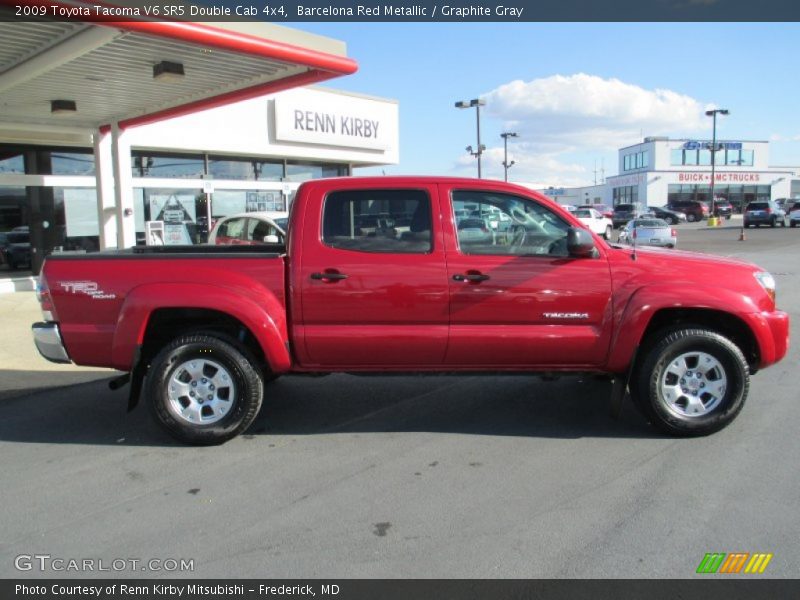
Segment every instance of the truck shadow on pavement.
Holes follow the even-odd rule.
[[[501,436],[524,436],[568,439],[586,437],[653,438],[659,435],[645,423],[627,398],[620,419],[610,417],[610,382],[588,377],[571,376],[548,382],[533,376],[382,376],[361,377],[337,374],[319,378],[283,377],[267,385],[264,404],[259,416],[243,437],[250,440],[262,437],[373,432],[433,432]],[[144,397],[133,412],[127,413],[128,387],[112,392],[108,387],[109,379],[31,392],[0,400],[0,442],[148,446],[180,446],[151,420]]]

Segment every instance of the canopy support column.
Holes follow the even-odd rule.
[[[117,247],[117,229],[115,203],[115,191],[111,136],[109,131],[98,130],[93,135],[95,164],[98,220],[99,232],[99,249],[104,250]]]
[[[111,123],[111,146],[113,167],[117,233],[117,247],[121,249],[135,246],[136,240],[131,155],[131,147],[126,138],[126,132],[120,128],[118,123]]]

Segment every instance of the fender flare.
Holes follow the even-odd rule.
[[[276,373],[285,373],[291,366],[291,358],[288,347],[288,336],[285,307],[274,295],[264,288],[254,289],[243,289],[195,283],[156,283],[142,285],[133,289],[126,297],[119,313],[112,345],[112,361],[114,367],[126,371],[130,370],[137,348],[143,344],[147,326],[154,311],[169,308],[207,309],[224,313],[238,320],[252,333],[262,349],[271,370]]]
[[[614,321],[616,325],[607,366],[608,372],[623,373],[630,365],[637,348],[641,343],[647,329],[656,313],[665,309],[708,310],[726,314],[741,321],[756,337],[750,317],[759,312],[759,308],[749,296],[719,287],[670,285],[649,285],[639,289],[631,295],[627,303],[615,316]]]

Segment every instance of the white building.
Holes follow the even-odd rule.
[[[711,140],[672,139],[665,137],[646,137],[643,142],[619,150],[618,175],[608,177],[602,185],[577,188],[545,189],[539,191],[566,204],[602,203],[614,205],[624,203],[640,203],[646,206],[661,206],[675,200],[695,200],[711,202]],[[769,141],[718,140],[714,169],[714,196],[731,202],[738,211],[750,201],[800,196],[800,167],[769,167]]]

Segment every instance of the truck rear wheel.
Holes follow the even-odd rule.
[[[703,436],[722,429],[734,420],[744,405],[749,389],[749,367],[740,349],[728,339],[713,331],[697,328],[682,328],[668,331],[644,354],[631,383],[632,395],[639,409],[656,428],[668,434],[678,436]]]
[[[247,350],[229,341],[207,334],[190,334],[178,337],[162,349],[152,362],[145,381],[144,392],[155,420],[177,439],[191,444],[208,445],[223,443],[244,431],[254,420],[261,406],[264,388],[263,376],[256,362]]]

